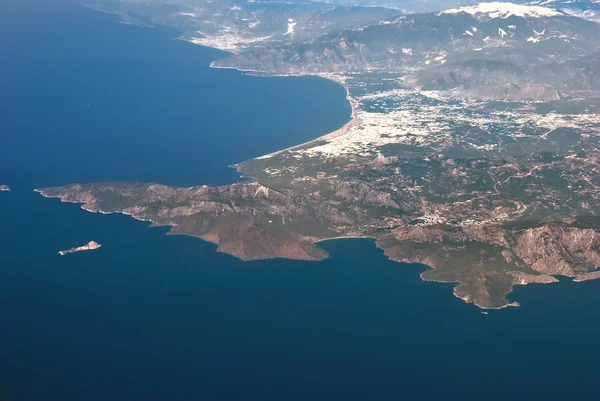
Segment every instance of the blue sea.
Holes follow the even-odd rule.
[[[598,399],[596,382],[600,360],[600,281],[519,287],[509,297],[523,306],[485,313],[452,296],[452,285],[420,281],[421,266],[390,262],[371,240],[339,240],[321,243],[332,257],[320,263],[278,260],[245,263],[216,251],[216,246],[191,237],[165,235],[166,231],[121,215],[91,214],[74,205],[40,197],[33,188],[71,183],[121,180],[158,182],[173,185],[225,185],[240,179],[228,165],[312,139],[347,123],[351,112],[342,86],[319,78],[261,78],[208,66],[223,53],[177,40],[178,32],[163,28],[145,28],[119,23],[119,18],[70,3],[15,1],[0,2],[0,184],[9,184],[13,191],[0,194],[0,399],[11,401],[201,400],[206,401],[333,401],[458,399],[462,400],[529,400]],[[92,241],[103,244],[99,250],[60,257],[56,251]]]

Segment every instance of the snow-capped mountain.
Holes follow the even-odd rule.
[[[539,6],[532,6],[503,2],[490,2],[488,3],[481,3],[474,6],[470,6],[452,9],[441,12],[441,14],[468,14],[478,19],[486,19],[486,20],[499,18],[504,19],[511,17],[532,18],[543,18],[559,16],[565,13],[551,8]]]

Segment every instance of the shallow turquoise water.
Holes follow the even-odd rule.
[[[0,50],[9,56],[0,66],[3,79],[0,100],[0,183],[10,184],[14,191],[0,194],[0,391],[10,400],[306,400],[491,399],[595,399],[595,370],[600,353],[594,342],[599,334],[600,282],[519,287],[511,297],[524,307],[483,313],[452,296],[452,284],[424,283],[419,278],[420,266],[389,262],[370,240],[339,240],[321,244],[332,256],[322,263],[276,260],[246,263],[215,252],[215,246],[190,237],[164,236],[165,231],[123,216],[86,213],[74,205],[46,199],[31,191],[34,187],[82,181],[138,180],[180,185],[232,183],[238,176],[226,165],[314,138],[347,122],[350,111],[341,86],[315,78],[259,78],[206,67],[219,53],[171,39],[177,34],[163,29],[145,29],[116,23],[114,18],[69,5],[16,2],[0,5]],[[104,245],[99,250],[60,257],[55,252],[94,240]]]

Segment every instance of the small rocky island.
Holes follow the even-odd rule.
[[[0,185],[0,192],[6,192],[10,191],[10,187],[7,185]]]
[[[67,254],[85,251],[93,250],[97,249],[101,247],[101,245],[94,241],[91,241],[85,245],[78,247],[74,247],[70,249],[66,250],[58,251],[59,255],[63,256]]]

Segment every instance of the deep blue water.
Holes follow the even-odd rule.
[[[178,33],[119,24],[114,17],[55,2],[0,2],[0,183],[10,184],[14,191],[0,194],[0,392],[9,400],[174,400],[221,400],[225,401],[457,399],[466,400],[595,399],[600,333],[600,282],[519,287],[512,295],[523,307],[483,313],[453,297],[450,284],[424,283],[418,277],[421,267],[390,262],[369,240],[333,241],[321,244],[333,257],[321,263],[278,260],[244,263],[215,251],[215,246],[190,237],[164,236],[165,231],[123,216],[90,214],[76,206],[42,198],[32,188],[81,181],[138,180],[180,185],[233,183],[238,177],[229,164],[311,139],[346,122],[350,113],[342,87],[317,78],[259,78],[207,67],[219,52],[174,40]],[[58,257],[55,252],[94,239],[104,246],[97,251]]]

